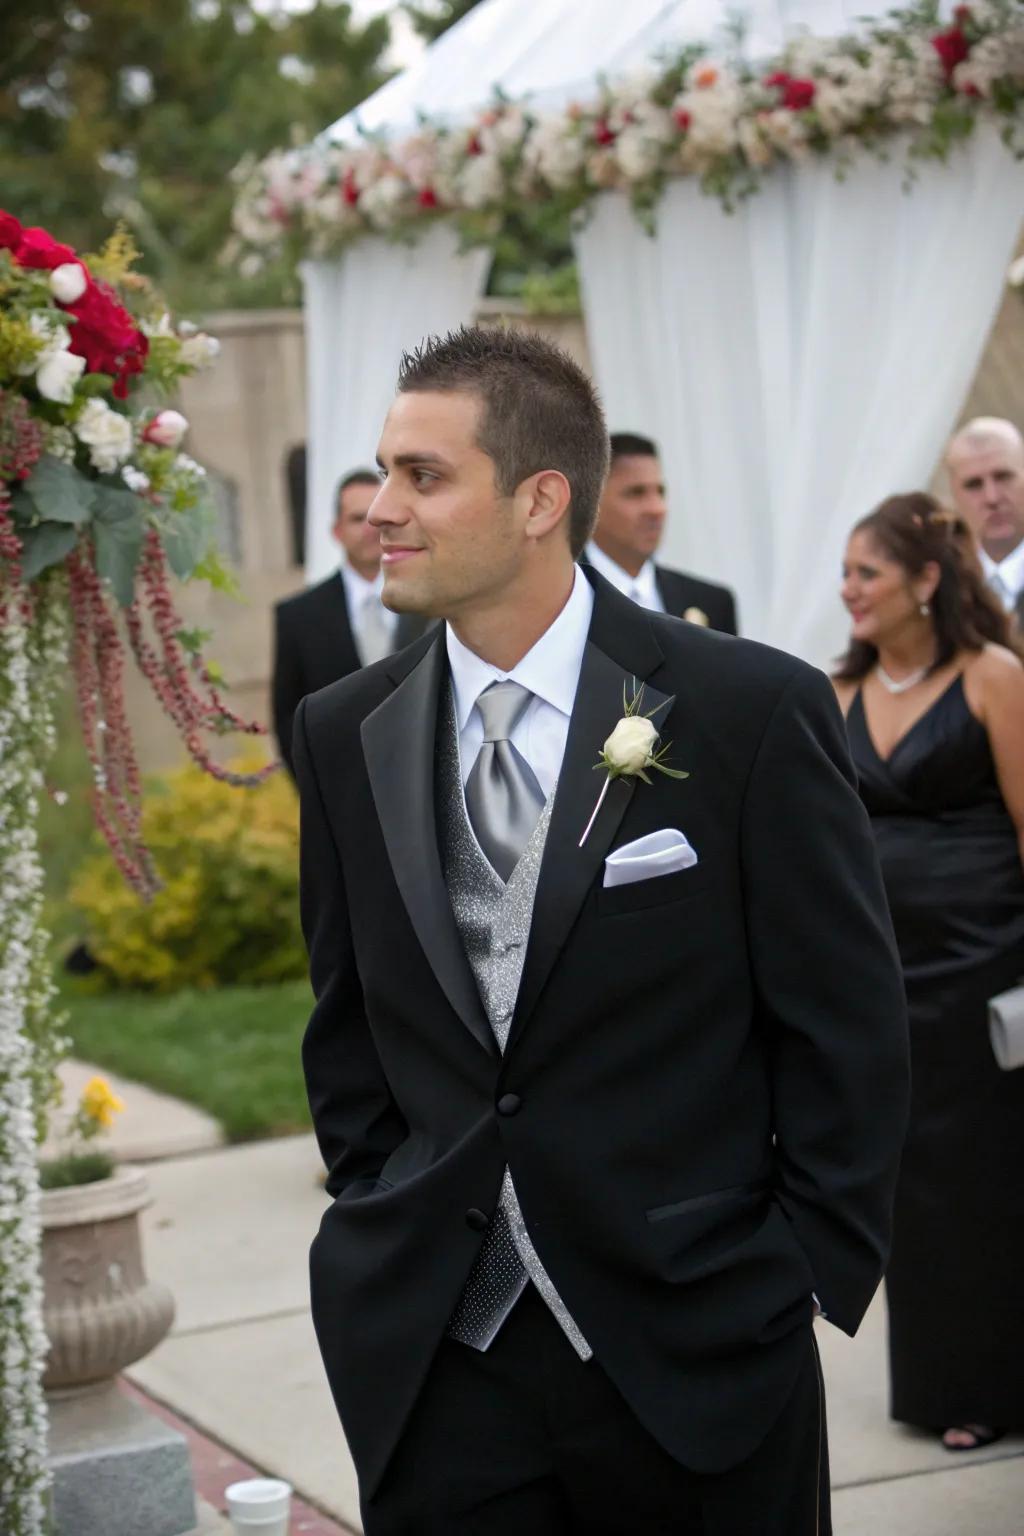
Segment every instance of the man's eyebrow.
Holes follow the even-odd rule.
[[[395,455],[393,462],[394,467],[405,467],[416,464],[432,464],[448,467],[448,461],[439,454],[427,451],[415,451]],[[378,454],[377,459],[378,466],[382,469],[386,467]]]

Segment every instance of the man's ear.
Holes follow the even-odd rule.
[[[555,470],[543,470],[523,481],[517,489],[516,496],[524,498],[527,538],[541,539],[563,524],[568,515],[571,499],[571,489],[565,475]]]

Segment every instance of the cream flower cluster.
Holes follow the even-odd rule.
[[[497,214],[531,201],[557,200],[575,209],[605,188],[624,189],[644,215],[653,207],[667,177],[690,174],[728,205],[751,190],[770,166],[832,152],[844,163],[858,150],[881,152],[893,134],[910,132],[910,153],[943,158],[985,112],[1019,136],[1024,115],[1024,20],[1016,0],[980,0],[956,7],[951,24],[941,28],[915,4],[851,35],[830,39],[801,35],[768,67],[695,49],[654,71],[615,82],[591,102],[541,117],[503,98],[465,128],[426,123],[414,136],[395,143],[372,137],[352,146],[319,142],[240,165],[235,210],[236,252],[245,271],[256,272],[267,254],[285,248],[323,257],[365,232],[410,237],[424,218],[446,213],[468,217]]]

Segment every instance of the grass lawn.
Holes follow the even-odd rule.
[[[68,1013],[68,1030],[76,1056],[197,1105],[218,1120],[230,1140],[241,1141],[307,1130],[310,1126],[299,1055],[301,1037],[311,1009],[311,992],[304,980],[257,988],[236,987],[204,992],[185,991],[167,996],[131,993],[84,995],[69,980],[61,985],[61,999]]]

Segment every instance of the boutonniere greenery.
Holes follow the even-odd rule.
[[[676,779],[689,778],[688,772],[670,766],[665,760],[672,742],[656,747],[661,735],[653,718],[664,705],[659,705],[647,712],[643,711],[644,684],[637,689],[635,682],[632,699],[626,699],[625,683],[623,690],[623,715],[604,743],[595,770],[604,770],[606,777],[596,804],[578,845],[583,846],[592,828],[612,780],[622,777],[638,777],[650,785],[649,772],[654,771]]]

